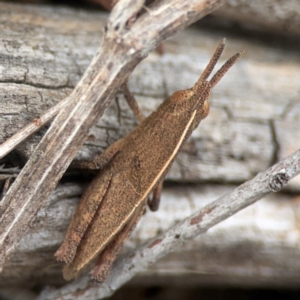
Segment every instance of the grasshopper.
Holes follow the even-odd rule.
[[[200,123],[209,113],[209,105],[208,101],[211,90],[243,53],[240,52],[231,57],[216,73],[209,81],[207,80],[218,60],[225,46],[225,38],[219,44],[213,56],[201,76],[192,88],[178,91],[166,100],[148,118],[143,118],[133,97],[126,86],[124,90],[124,95],[129,105],[141,122],[133,131],[110,146],[92,162],[87,163],[86,167],[100,170],[83,195],[81,200],[70,224],[63,243],[57,251],[55,255],[58,260],[67,263],[63,269],[63,276],[67,281],[77,277],[84,268],[99,254],[98,261],[90,273],[91,278],[99,282],[103,282],[109,274],[112,263],[127,237],[129,236],[142,214],[147,201],[151,210],[157,210],[160,198],[163,180],[182,145]],[[152,191],[152,198],[147,198]]]

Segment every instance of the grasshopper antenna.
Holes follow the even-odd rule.
[[[214,54],[209,62],[207,66],[201,75],[197,83],[205,81],[209,76],[213,70],[221,55],[223,51],[225,46],[226,38],[223,38],[216,49]]]
[[[209,82],[211,86],[211,89],[218,83],[225,74],[234,64],[241,56],[244,52],[245,51],[240,51],[242,52],[239,52],[234,55],[229,59],[227,61],[217,72],[211,79]]]

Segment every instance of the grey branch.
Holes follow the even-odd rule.
[[[52,107],[39,117],[35,119],[15,134],[0,145],[0,159],[2,158],[10,152],[18,145],[31,135],[37,131],[44,125],[54,118],[63,107],[67,101],[68,98],[65,98],[58,103]]]

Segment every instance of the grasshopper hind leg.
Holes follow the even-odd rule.
[[[100,205],[102,200],[105,196],[109,187],[111,181],[112,175],[110,172],[100,172],[96,178],[92,182],[87,189],[83,195],[80,201],[70,224],[66,235],[63,243],[57,251],[56,250],[55,256],[58,261],[62,261],[68,264],[72,261],[76,253],[79,244],[91,221],[98,209]],[[91,197],[90,194],[97,195],[97,197]]]
[[[110,271],[112,263],[113,263],[118,253],[121,249],[125,241],[131,233],[142,215],[144,211],[145,206],[143,202],[128,222],[124,226],[121,230],[116,236],[106,247],[101,253],[95,266],[90,273],[91,279],[92,279],[100,283],[105,281]]]
[[[70,224],[65,238],[63,243],[54,255],[58,261],[62,261],[68,264],[72,261],[76,253],[78,246],[97,210],[109,187],[113,175],[105,169],[98,173],[98,174],[84,193],[81,199]],[[75,167],[93,169],[101,169],[107,165],[121,149],[123,145],[124,139],[120,139],[110,146],[101,154],[92,161],[90,162],[79,162],[74,164]]]

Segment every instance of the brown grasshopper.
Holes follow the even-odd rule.
[[[114,143],[92,162],[88,163],[87,167],[101,170],[88,187],[81,200],[70,224],[64,242],[54,255],[58,260],[66,263],[62,273],[67,281],[74,278],[100,253],[98,262],[91,272],[91,278],[101,282],[105,280],[109,272],[111,265],[125,240],[129,236],[142,214],[147,200],[151,210],[157,210],[161,193],[163,180],[182,145],[209,112],[208,100],[211,90],[242,54],[242,51],[231,57],[216,73],[211,79],[207,81],[225,46],[225,39],[223,39],[218,46],[213,56],[199,79],[192,88],[176,92],[166,100],[147,118],[143,118],[133,97],[125,86],[124,94],[127,101],[132,109],[141,121],[140,125],[135,128],[133,132]],[[151,201],[148,197],[152,190],[153,194]]]

